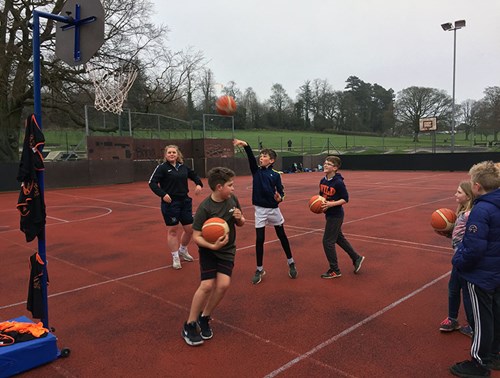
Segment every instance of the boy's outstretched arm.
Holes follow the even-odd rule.
[[[235,146],[244,147],[248,145],[248,143],[242,140],[237,139],[233,139],[233,145]]]
[[[239,147],[243,146],[247,155],[247,156],[252,174],[254,174],[258,169],[258,167],[256,159],[251,148],[247,142],[242,140],[237,139],[233,139],[233,145],[235,146],[239,146]]]

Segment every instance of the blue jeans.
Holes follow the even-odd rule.
[[[453,267],[451,273],[448,286],[448,303],[449,307],[448,312],[448,317],[454,319],[458,319],[458,314],[460,306],[461,300],[460,294],[462,293],[464,309],[468,323],[473,329],[474,325],[474,321],[471,301],[466,281],[462,278],[455,267]]]

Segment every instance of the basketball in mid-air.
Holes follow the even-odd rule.
[[[229,231],[229,227],[227,223],[223,218],[213,217],[206,220],[203,225],[201,232],[203,237],[206,241],[210,243],[214,243],[222,236],[226,235]]]
[[[236,112],[237,106],[235,101],[233,97],[228,95],[223,95],[225,96],[220,96],[216,101],[216,110],[218,114],[227,116],[232,115]]]
[[[319,195],[314,195],[314,196],[310,198],[308,205],[309,205],[309,209],[314,213],[318,214],[323,213],[322,205],[326,202],[325,198]]]
[[[431,225],[436,231],[445,232],[449,232],[453,230],[456,219],[456,214],[453,210],[446,208],[441,208],[434,211],[431,216]]]

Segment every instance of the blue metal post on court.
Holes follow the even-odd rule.
[[[33,12],[33,35],[32,39],[33,47],[33,78],[34,100],[34,114],[39,126],[43,131],[41,96],[41,61],[40,56],[41,52],[40,47],[40,18],[45,18],[60,22],[64,24],[63,28],[68,29],[74,29],[73,60],[72,65],[84,63],[89,60],[91,56],[82,56],[81,52],[80,31],[81,26],[98,20],[93,16],[80,19],[80,5],[69,2],[69,6],[74,7],[75,14],[75,18],[68,15],[73,12],[67,12],[68,16],[63,16],[35,10]],[[43,299],[43,313],[42,322],[45,328],[49,329],[47,284],[47,266],[46,249],[45,226],[44,226],[38,238],[38,253],[44,264],[44,274],[42,275],[41,288]],[[39,185],[41,199],[44,203],[44,171],[37,171],[37,177]]]

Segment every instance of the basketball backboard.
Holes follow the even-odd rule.
[[[419,121],[419,127],[420,131],[424,132],[427,131],[433,131],[437,130],[437,121],[436,117],[432,117],[430,118],[421,118]]]
[[[71,66],[83,64],[89,61],[102,45],[104,41],[104,8],[99,0],[68,0],[64,5],[59,15],[74,18],[74,24],[61,22],[56,22],[56,55],[62,60]]]

